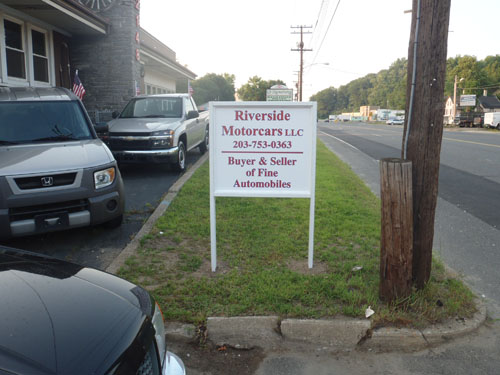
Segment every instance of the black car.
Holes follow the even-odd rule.
[[[122,374],[154,375],[159,374],[186,374],[182,360],[166,350],[163,318],[159,307],[147,291],[136,285],[108,273],[33,253],[0,246],[0,374],[62,374],[66,375],[91,374],[117,375]]]

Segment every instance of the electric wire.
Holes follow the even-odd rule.
[[[337,4],[331,18],[330,19],[328,26],[324,34],[320,44],[313,59],[313,60],[312,64],[314,64],[324,42],[331,26],[333,20],[335,16],[341,0],[338,0]]]

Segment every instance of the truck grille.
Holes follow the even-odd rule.
[[[54,212],[58,212],[65,211],[69,213],[79,212],[89,210],[89,204],[87,200],[73,200],[75,201],[60,202],[56,203],[25,207],[18,207],[9,209],[9,216],[11,222],[22,220],[32,219],[38,215],[49,214]]]
[[[109,137],[106,143],[112,151],[133,150],[151,150],[152,146],[151,147],[151,142],[149,139],[139,140],[132,140],[116,139]]]
[[[77,173],[75,172],[62,174],[41,176],[35,176],[15,178],[14,180],[18,187],[22,190],[40,189],[41,188],[63,186],[72,185],[75,181]]]

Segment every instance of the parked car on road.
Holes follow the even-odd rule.
[[[489,112],[484,114],[484,126],[487,126],[491,128],[495,128],[499,130],[500,130],[500,112]]]
[[[61,88],[10,88],[0,87],[0,238],[35,234],[105,223],[114,226],[121,224],[124,208],[124,198],[123,183],[115,159],[106,145],[98,138],[85,109],[80,100],[69,90]]]
[[[136,285],[108,273],[42,255],[0,246],[0,294],[2,298],[0,305],[0,374],[59,375],[77,374],[114,375],[126,374],[141,375],[185,375],[183,361],[166,349],[164,324],[160,308],[147,291]]]
[[[391,125],[402,125],[404,124],[404,120],[403,119],[393,118],[392,119],[388,119],[386,122],[386,124]]]
[[[139,96],[130,100],[121,113],[113,113],[114,120],[109,122],[107,131],[99,135],[105,141],[119,162],[147,162],[170,163],[175,166],[177,170],[182,171],[186,168],[185,162],[186,152],[198,147],[202,153],[208,149],[209,135],[209,112],[199,112],[193,99],[187,94],[164,94],[160,95]]]
[[[461,112],[455,119],[455,121],[458,125],[460,127],[482,127],[483,123],[484,113],[480,112]]]

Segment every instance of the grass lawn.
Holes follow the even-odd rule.
[[[448,276],[440,262],[434,260],[432,277],[425,289],[415,292],[408,298],[388,306],[378,300],[380,237],[380,201],[352,171],[319,141],[317,159],[314,267],[310,270],[307,265],[309,212],[309,199],[267,198],[217,198],[217,272],[211,272],[210,259],[209,172],[209,166],[206,162],[184,186],[163,216],[157,222],[153,231],[142,239],[139,251],[127,261],[119,274],[151,291],[161,306],[166,319],[202,324],[210,316],[278,315],[282,317],[323,318],[339,315],[362,317],[368,305],[375,311],[375,323],[414,326],[423,326],[451,317],[470,317],[475,310],[472,293],[459,281]]]

